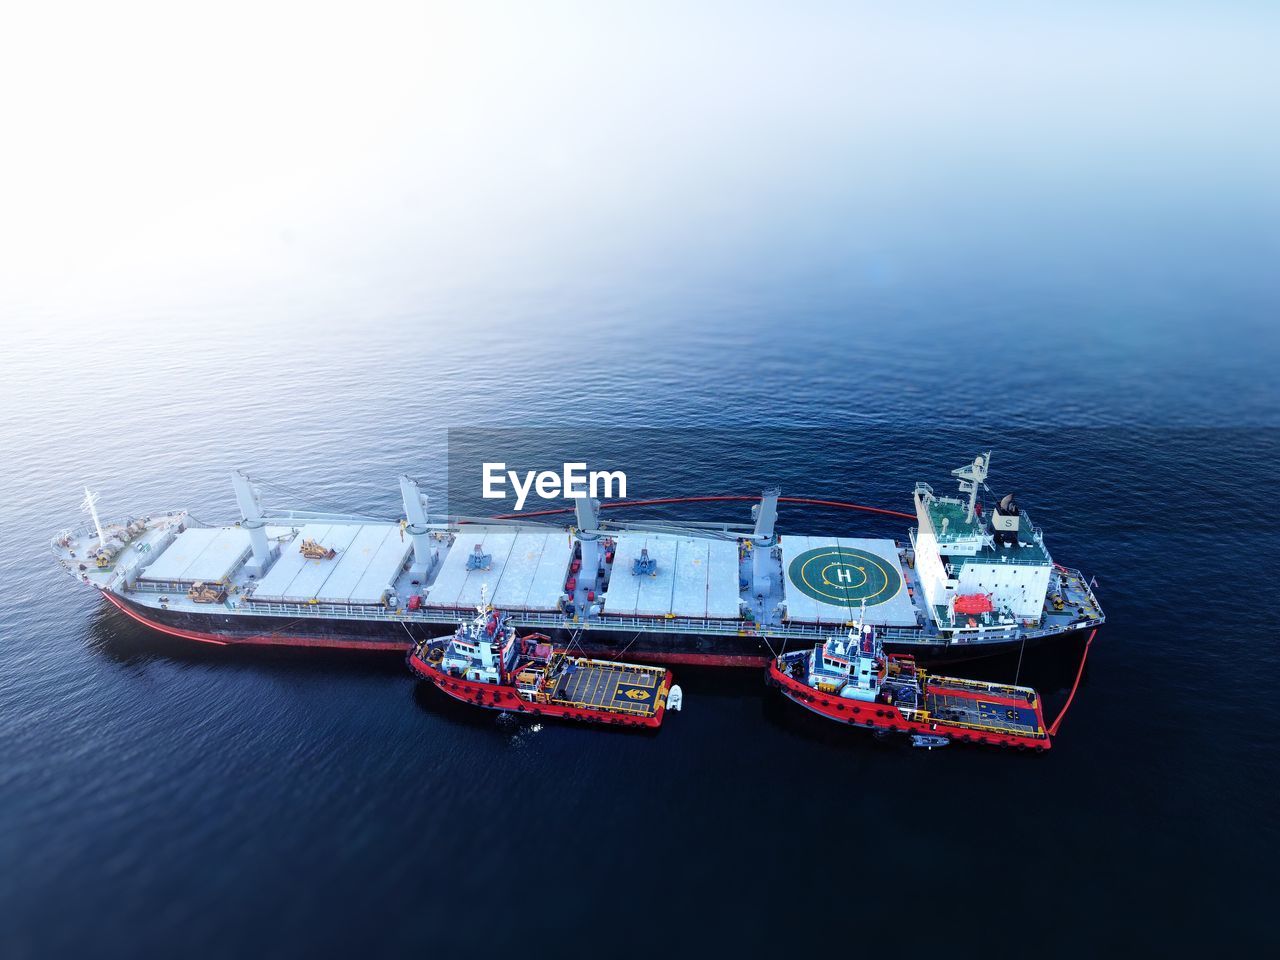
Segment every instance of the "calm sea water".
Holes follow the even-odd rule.
[[[1258,945],[1275,939],[1268,909],[1276,844],[1277,666],[1274,608],[1277,310],[1274,237],[1261,217],[1179,219],[1112,198],[1069,220],[1005,231],[923,221],[867,236],[795,215],[770,240],[713,251],[665,234],[642,250],[598,250],[587,237],[565,240],[548,262],[516,268],[497,258],[485,277],[443,278],[402,252],[384,272],[319,296],[287,281],[220,292],[216,277],[148,312],[125,300],[75,309],[16,302],[0,391],[4,494],[0,572],[0,951],[10,957],[80,954],[213,956],[404,950],[451,955],[664,953],[674,943],[722,952],[764,945],[813,950],[832,921],[897,946],[1065,955],[1104,946],[1164,952],[1192,944]],[[94,485],[108,514],[184,505],[211,522],[236,515],[226,472],[240,465],[327,506],[395,516],[397,472],[412,472],[456,510],[480,510],[479,483],[447,475],[448,432],[497,427],[530,462],[602,456],[630,473],[632,497],[754,492],[764,485],[906,510],[916,479],[946,489],[949,470],[990,446],[997,490],[1018,490],[1058,559],[1097,575],[1108,617],[1054,751],[1042,759],[956,747],[929,754],[835,728],[769,696],[756,673],[679,672],[687,704],[656,736],[634,736],[468,711],[414,682],[397,657],[205,650],[148,634],[61,575],[46,551],[49,536],[80,518],[81,485]],[[1058,709],[1075,672],[1079,648],[1029,655],[1021,670]],[[895,522],[786,508],[785,530],[906,534]],[[1016,662],[975,664],[974,673],[1012,680]],[[744,520],[743,508],[703,509],[685,516]]]

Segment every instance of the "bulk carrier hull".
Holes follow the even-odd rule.
[[[238,471],[233,476],[243,519],[223,526],[208,525],[182,510],[103,523],[87,493],[93,525],[54,536],[52,550],[66,571],[134,620],[169,637],[219,646],[263,646],[396,651],[467,618],[484,598],[510,615],[514,627],[538,632],[587,655],[675,665],[760,667],[780,653],[844,634],[855,618],[874,625],[888,650],[929,662],[967,661],[1067,639],[1103,623],[1103,613],[1084,574],[1052,562],[1039,530],[1007,496],[987,520],[974,491],[968,502],[938,497],[923,483],[914,492],[917,524],[905,541],[866,535],[785,535],[774,530],[779,502],[812,503],[910,518],[911,514],[835,502],[782,498],[775,489],[762,493],[750,524],[603,519],[599,501],[574,500],[572,525],[530,519],[428,517],[426,500],[410,477],[400,478],[406,516],[399,521],[291,510],[264,511],[254,482]],[[605,507],[639,507],[644,501],[618,501]],[[689,497],[691,501],[744,499]],[[970,478],[975,466],[955,472]]]
[[[221,647],[326,649],[404,654],[419,638],[439,630],[439,625],[406,625],[394,622],[309,619],[304,622],[288,618],[260,616],[224,616],[159,609],[102,591],[108,604],[135,622],[166,637]],[[640,662],[676,666],[759,668],[768,665],[777,654],[788,649],[784,641],[756,636],[730,637],[708,634],[639,634],[635,631],[596,628],[587,633],[576,629],[539,627],[559,646],[570,646],[588,656],[602,658],[625,657]],[[923,663],[946,664],[1028,651],[1049,639],[1060,645],[1085,634],[1085,630],[1073,630],[1046,636],[947,645],[929,640],[885,644],[892,653],[910,653]]]

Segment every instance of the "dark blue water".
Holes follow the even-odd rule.
[[[1150,113],[1124,60],[1070,33],[1081,57],[1116,86],[1097,90],[1089,70],[1045,81],[1070,115],[999,108],[1003,85],[936,93],[872,131],[767,85],[715,87],[712,130],[632,107],[579,122],[538,100],[507,112],[551,115],[545,162],[512,174],[499,150],[456,195],[440,172],[413,164],[459,143],[379,156],[377,176],[330,191],[300,183],[293,212],[267,212],[261,232],[177,234],[174,259],[143,259],[122,279],[108,250],[70,249],[44,284],[5,288],[0,477],[0,950],[6,957],[362,953],[653,955],[676,943],[708,951],[837,949],[829,923],[895,950],[1080,955],[1082,951],[1272,946],[1280,667],[1274,625],[1280,284],[1277,186],[1263,84],[1242,71],[1174,81],[1194,58],[1162,46],[1150,97],[1178,82],[1181,101]],[[906,510],[917,479],[945,489],[949,470],[990,447],[997,490],[1018,490],[1057,559],[1097,575],[1107,616],[1060,738],[1043,759],[957,747],[925,753],[835,728],[769,696],[755,673],[679,672],[687,707],[651,737],[473,713],[414,683],[397,657],[204,650],[148,634],[63,576],[47,553],[48,537],[79,518],[82,484],[95,486],[107,514],[180,506],[211,522],[236,516],[227,473],[237,465],[311,496],[311,505],[396,516],[396,474],[410,471],[454,510],[482,510],[478,484],[448,472],[449,431],[470,439],[497,428],[515,457],[550,465],[587,456],[628,471],[632,497],[753,492],[764,486]],[[1079,647],[1029,654],[1020,671],[1058,708],[1073,680]],[[783,531],[905,533],[894,521],[784,508]],[[831,83],[841,44],[824,42],[807,81],[847,107],[862,85]],[[686,510],[691,518],[745,520],[744,508]],[[1017,662],[974,664],[974,673],[1011,680]],[[1242,65],[1258,32],[1239,25]],[[743,54],[740,81],[769,60]]]
[[[135,369],[122,346],[88,397],[45,387],[73,357],[48,340],[10,366],[10,389],[42,398],[7,424],[10,476],[3,601],[3,897],[9,955],[64,954],[91,944],[110,953],[254,951],[289,957],[336,945],[350,951],[431,944],[478,955],[539,939],[572,951],[640,927],[712,947],[791,938],[806,912],[855,892],[869,910],[926,912],[908,926],[930,943],[962,930],[1051,931],[1052,953],[1104,939],[1148,948],[1193,938],[1251,940],[1265,935],[1261,885],[1274,844],[1276,650],[1266,611],[1276,520],[1262,493],[1275,463],[1275,436],[1265,429],[1156,425],[1151,412],[1213,411],[1224,423],[1267,413],[1235,371],[1266,379],[1262,351],[1247,359],[1189,323],[1175,337],[1148,323],[1143,373],[1100,324],[1083,324],[1078,358],[1063,353],[1057,324],[1018,324],[1019,366],[1006,377],[956,366],[966,334],[948,322],[878,333],[848,315],[880,308],[832,296],[829,324],[711,306],[693,336],[641,307],[593,331],[627,362],[575,364],[564,345],[522,335],[510,318],[482,334],[492,345],[477,351],[454,339],[412,346],[413,317],[394,320],[381,346],[361,327],[299,347],[268,329],[201,353],[194,337],[149,350]],[[990,442],[1000,488],[1017,487],[1059,557],[1097,574],[1108,618],[1057,746],[1045,759],[959,748],[926,754],[836,729],[768,696],[756,675],[682,672],[688,707],[651,738],[472,713],[415,684],[396,657],[211,652],[149,635],[64,578],[43,551],[47,536],[76,514],[80,480],[96,482],[108,509],[184,503],[210,519],[234,516],[225,470],[241,463],[328,502],[392,516],[401,468],[443,481],[444,427],[454,423],[527,424],[531,457],[548,451],[546,424],[582,421],[584,444],[606,450],[612,426],[636,496],[748,491],[778,479],[787,491],[904,507],[915,478],[934,480]],[[1055,710],[1070,682],[1078,650],[1029,657],[1022,678],[1041,684]],[[899,532],[893,521],[784,510],[790,530]],[[495,914],[493,896],[523,890],[551,907]],[[1016,663],[983,664],[983,675],[1011,678]],[[1182,364],[1200,371],[1198,397],[1187,387]],[[1183,338],[1204,338],[1195,365]],[[1230,324],[1254,322],[1240,305]]]

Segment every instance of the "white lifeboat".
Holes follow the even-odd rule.
[[[673,684],[668,694],[667,703],[667,709],[673,711],[680,711],[683,700],[683,695],[681,687]]]

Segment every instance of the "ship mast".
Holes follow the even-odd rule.
[[[501,641],[500,632],[501,622],[499,617],[491,634],[488,628],[489,613],[492,608],[488,600],[487,583],[482,583],[477,611],[475,641],[481,664],[484,669],[491,671],[498,668],[501,680]]]
[[[89,513],[92,518],[99,540],[99,548],[106,548],[106,539],[96,506],[99,496],[96,492],[91,492],[87,486],[84,488],[85,494],[82,504],[82,509]]]
[[[431,551],[428,524],[428,498],[422,493],[417,481],[407,475],[401,475],[399,481],[406,517],[405,531],[409,533],[412,542],[414,557],[411,573],[419,578],[425,579],[434,565],[434,557]]]
[[[766,585],[769,574],[768,558],[770,550],[777,542],[775,531],[778,501],[781,491],[779,487],[772,487],[762,491],[760,503],[753,508],[755,522],[750,541],[752,549],[753,581],[757,592],[768,594],[770,589]]]
[[[261,577],[270,565],[274,557],[275,550],[270,544],[265,529],[266,523],[263,514],[260,498],[253,482],[242,470],[236,469],[231,475],[236,498],[242,514],[241,527],[249,531],[252,554],[252,561],[245,566],[246,572],[255,577]]]
[[[574,501],[574,505],[577,535],[581,551],[581,564],[582,576],[591,582],[595,581],[600,566],[599,553],[600,544],[599,523],[600,501],[589,497],[577,497]]]
[[[849,630],[848,639],[853,651],[859,655],[861,654],[861,642],[865,629],[865,619],[866,599],[862,597],[859,615],[856,628],[851,626]]]
[[[972,524],[975,518],[975,507],[979,489],[987,477],[989,469],[990,450],[984,455],[979,455],[974,459],[973,463],[952,471],[952,475],[958,479],[960,493],[969,493],[966,515],[966,522]]]

